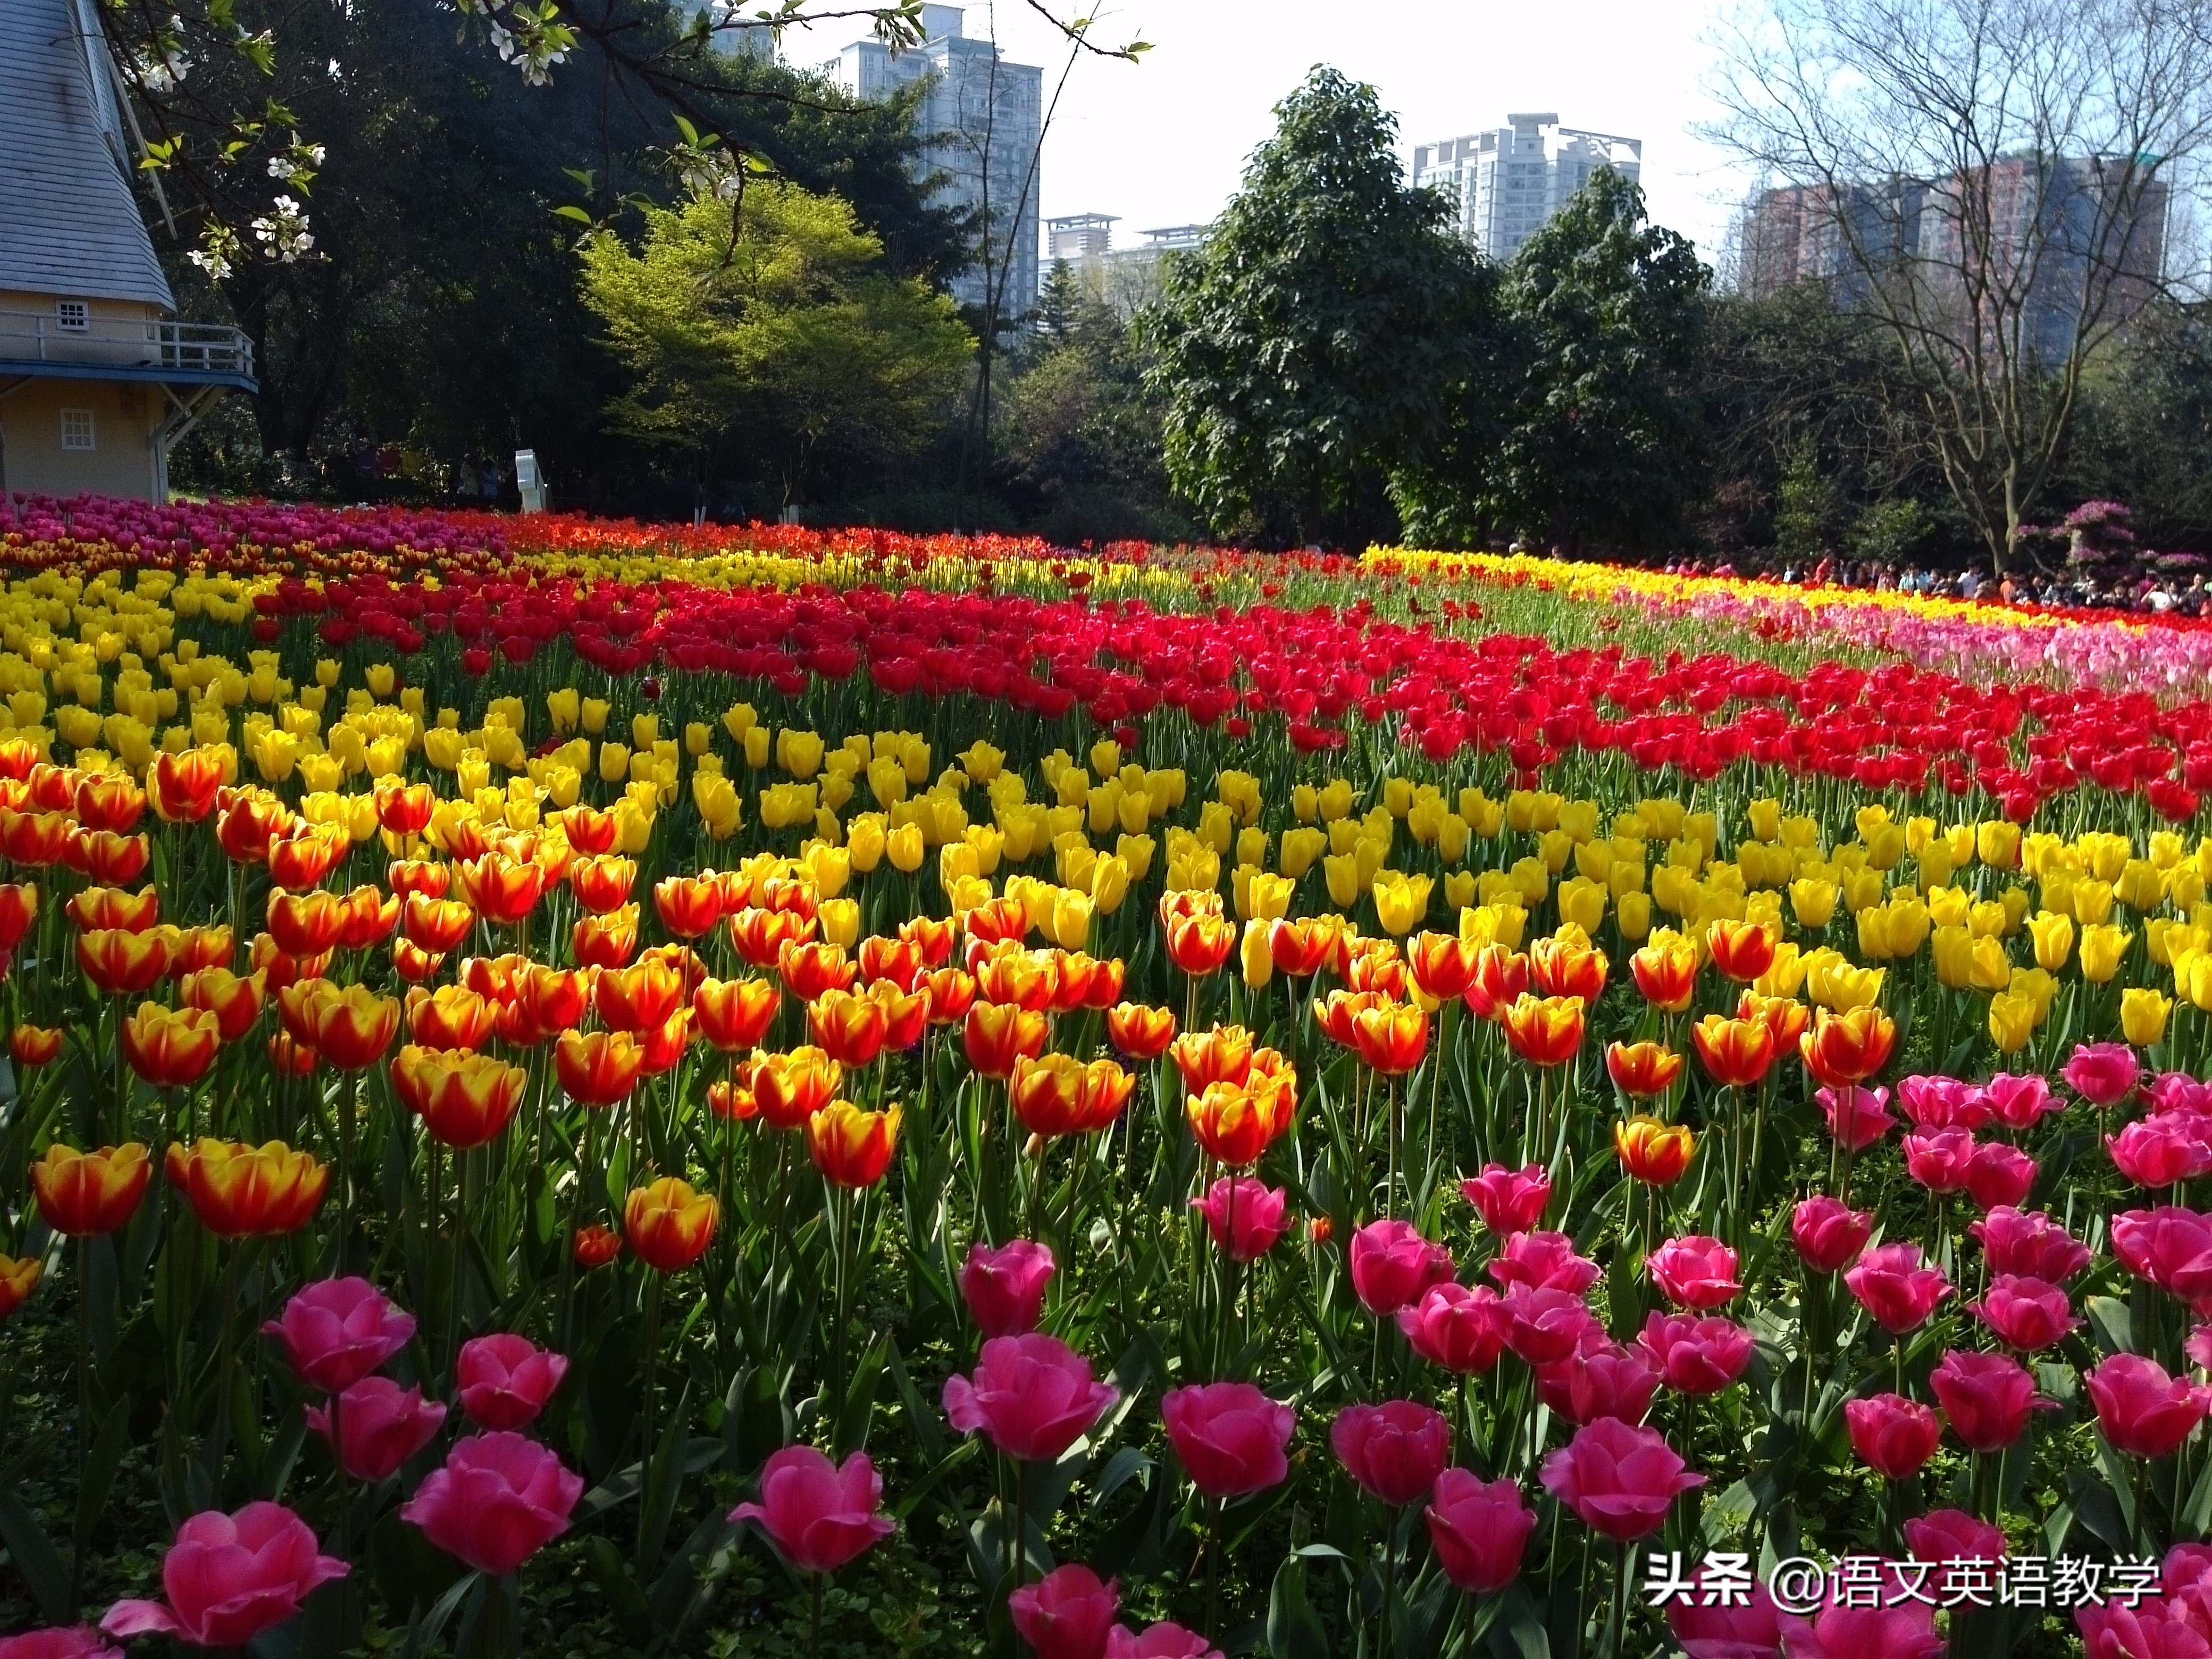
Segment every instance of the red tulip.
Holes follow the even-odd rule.
[[[1486,1484],[1468,1469],[1453,1468],[1440,1473],[1425,1518],[1440,1566],[1454,1585],[1468,1594],[1489,1595],[1506,1588],[1518,1577],[1528,1537],[1537,1523],[1537,1515],[1528,1508],[1516,1483],[1505,1479]]]
[[[1848,1085],[1837,1087],[1823,1087],[1814,1092],[1832,1138],[1847,1151],[1857,1152],[1880,1141],[1894,1122],[1887,1109],[1888,1091]]]
[[[1869,1468],[1890,1480],[1905,1480],[1917,1473],[1933,1454],[1942,1436],[1942,1419],[1933,1409],[1898,1394],[1886,1393],[1844,1402],[1846,1426],[1854,1451]]]
[[[1507,1344],[1518,1358],[1534,1368],[1555,1364],[1576,1353],[1595,1325],[1595,1316],[1578,1293],[1519,1283],[1510,1285],[1502,1301],[1508,1319]]]
[[[1416,1353],[1431,1363],[1462,1376],[1488,1370],[1498,1359],[1510,1327],[1502,1299],[1487,1287],[1470,1288],[1449,1279],[1429,1285],[1416,1303],[1398,1310],[1397,1324]]]
[[[1655,1361],[1668,1388],[1693,1397],[1715,1394],[1735,1382],[1747,1365],[1754,1349],[1751,1332],[1729,1320],[1687,1314],[1670,1316],[1654,1310],[1637,1340]]]
[[[1597,1279],[1601,1271],[1596,1262],[1577,1254],[1567,1235],[1554,1231],[1531,1231],[1511,1236],[1486,1269],[1501,1286],[1526,1285],[1533,1289],[1559,1290],[1578,1297]]]
[[[2017,1362],[2003,1355],[1953,1349],[1947,1352],[1930,1376],[1930,1384],[1955,1434],[1963,1444],[1976,1451],[1999,1451],[2014,1443],[2024,1430],[2030,1411],[2039,1405],[2049,1405],[2034,1395],[2034,1377]]]
[[[2071,1316],[2071,1304],[2063,1289],[2034,1278],[2007,1274],[1994,1277],[1983,1299],[1966,1304],[1967,1310],[1981,1320],[2008,1347],[2021,1352],[2033,1352],[2052,1346],[2082,1322]]]
[[[2059,1285],[2087,1267],[2093,1258],[2088,1249],[2066,1232],[2063,1225],[2045,1212],[2027,1212],[2001,1205],[1970,1225],[1966,1231],[1981,1242],[1989,1269],[1992,1274],[2015,1274]]]

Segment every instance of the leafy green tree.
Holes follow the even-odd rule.
[[[883,272],[880,240],[859,227],[848,204],[776,180],[758,180],[730,202],[703,195],[677,209],[646,209],[643,242],[635,252],[611,230],[594,231],[580,243],[584,296],[635,381],[608,409],[611,425],[640,441],[689,457],[702,480],[732,440],[775,476],[788,506],[815,477],[914,452],[941,422],[975,344],[947,299],[919,281]]]
[[[1163,408],[1167,468],[1176,485],[1218,532],[1347,545],[1395,528],[1387,491],[1392,472],[1437,447],[1449,431],[1452,388],[1464,381],[1481,343],[1463,326],[1477,278],[1474,255],[1440,228],[1441,199],[1405,185],[1394,125],[1371,88],[1320,67],[1277,108],[1278,131],[1256,153],[1203,251],[1170,263],[1146,332],[1157,354],[1148,380]]]
[[[1641,190],[1609,167],[1600,171],[1522,247],[1506,270],[1503,297],[1510,327],[1520,336],[1520,375],[1498,457],[1489,511],[1501,526],[1578,551],[1595,549],[1634,553],[1680,545],[1691,538],[1688,511],[1705,483],[1705,443],[1692,381],[1700,366],[1705,295],[1711,276],[1685,238],[1648,222]]]
[[[1833,548],[1843,502],[1836,479],[1823,471],[1817,446],[1808,435],[1800,440],[1782,474],[1775,516],[1775,548],[1783,558],[1795,562],[1815,561]]]

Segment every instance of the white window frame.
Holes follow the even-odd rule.
[[[89,332],[91,320],[89,304],[88,300],[64,298],[56,300],[56,315],[57,327],[63,331],[76,333]]]
[[[93,453],[97,451],[97,427],[95,412],[89,408],[65,407],[60,412],[60,446],[67,453]]]

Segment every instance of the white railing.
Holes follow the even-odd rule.
[[[242,331],[234,326],[150,319],[125,319],[94,317],[83,327],[66,328],[53,314],[0,311],[0,362],[155,368],[183,372],[252,374],[252,343]]]

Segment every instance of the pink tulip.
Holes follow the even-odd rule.
[[[169,1634],[202,1648],[236,1648],[294,1617],[319,1585],[349,1574],[347,1563],[319,1553],[314,1532],[293,1510],[275,1503],[257,1501],[230,1515],[212,1510],[191,1516],[181,1525],[161,1568],[167,1603],[129,1599],[117,1602],[101,1620],[101,1631],[124,1639],[143,1634]]]
[[[112,1645],[91,1626],[81,1626],[69,1628],[50,1628],[11,1637],[0,1637],[0,1659],[124,1659],[123,1650]]]
[[[1815,1273],[1834,1273],[1850,1264],[1863,1250],[1871,1233],[1872,1218],[1869,1213],[1853,1211],[1832,1195],[1818,1194],[1799,1202],[1793,1213],[1791,1231],[1794,1245],[1804,1263]]]
[[[1046,1291],[1056,1269],[1054,1255],[1048,1245],[1018,1237],[995,1249],[980,1243],[972,1245],[960,1273],[959,1286],[972,1318],[987,1338],[1018,1336],[1034,1331],[1040,1319]]]
[[[1709,1577],[1710,1567],[1701,1567],[1695,1577],[1696,1604],[1679,1600],[1669,1604],[1666,1615],[1669,1629],[1687,1659],[1777,1659],[1782,1650],[1780,1614],[1764,1581],[1754,1576],[1746,1605],[1736,1605],[1733,1598],[1742,1591],[1731,1586],[1726,1601]],[[1708,1595],[1713,1596],[1714,1605],[1705,1605]]]
[[[1879,1142],[1895,1121],[1886,1109],[1889,1095],[1887,1089],[1850,1085],[1840,1088],[1824,1087],[1815,1091],[1815,1098],[1821,1109],[1832,1136],[1844,1149],[1856,1153]]]
[[[1389,1401],[1378,1405],[1355,1405],[1340,1411],[1331,1427],[1331,1446],[1340,1462],[1363,1488],[1388,1504],[1398,1507],[1427,1496],[1449,1455],[1450,1428],[1443,1416],[1431,1408],[1409,1401]]]
[[[2185,1353],[2198,1368],[2212,1370],[2212,1324],[2200,1324],[2193,1328],[2184,1346]]]
[[[1916,1075],[1899,1079],[1895,1096],[1906,1117],[1921,1131],[1930,1132],[1955,1127],[1970,1132],[1990,1121],[1991,1110],[1988,1098],[1964,1080],[1942,1075]]]
[[[1202,1213],[1216,1245],[1237,1261],[1248,1263],[1267,1255],[1286,1230],[1285,1211],[1287,1193],[1249,1176],[1218,1177],[1205,1197],[1188,1200],[1190,1206]]]
[[[1558,1290],[1579,1297],[1597,1279],[1601,1270],[1595,1261],[1577,1253],[1570,1238],[1556,1231],[1531,1231],[1509,1236],[1498,1255],[1488,1264],[1487,1272],[1502,1288],[1525,1284],[1532,1288]]]
[[[1012,1592],[1008,1607],[1016,1632],[1034,1650],[1037,1659],[1103,1659],[1119,1611],[1118,1580],[1100,1581],[1089,1566],[1071,1563]]]
[[[2122,1176],[2133,1183],[2144,1188],[2166,1188],[2212,1170],[2212,1142],[2206,1138],[2204,1120],[2188,1114],[2160,1113],[2127,1125],[2117,1134],[2105,1139],[2112,1163]]]
[[[971,1378],[953,1375],[944,1383],[943,1406],[953,1427],[964,1434],[981,1431],[1004,1454],[1024,1461],[1056,1461],[1120,1397],[1117,1389],[1095,1381],[1090,1363],[1054,1336],[1034,1334],[987,1340]]]
[[[2199,1317],[2212,1317],[2212,1218],[2177,1206],[2160,1206],[2150,1210],[2127,1211],[2113,1216],[2109,1224],[2112,1253],[2136,1276],[2146,1279],[2188,1303]]]
[[[1948,1349],[1930,1376],[1930,1385],[1960,1443],[1975,1451],[1998,1451],[2012,1444],[2024,1431],[2031,1409],[2052,1403],[2037,1397],[2033,1376],[2017,1362],[2003,1355]]]
[[[408,1343],[416,1328],[415,1316],[399,1310],[368,1279],[350,1277],[326,1279],[306,1285],[289,1299],[279,1319],[266,1322],[264,1331],[282,1340],[291,1369],[304,1384],[323,1394],[339,1393],[377,1370]]]
[[[386,1480],[436,1436],[448,1411],[443,1403],[424,1401],[419,1386],[403,1389],[390,1378],[371,1376],[349,1387],[336,1401],[343,1446],[338,1460],[349,1478],[366,1482]],[[308,1425],[329,1444],[331,1441],[331,1408],[311,1406],[305,1413]]]
[[[1510,1585],[1519,1575],[1527,1540],[1538,1521],[1515,1481],[1502,1479],[1487,1484],[1465,1468],[1449,1468],[1439,1474],[1425,1518],[1440,1566],[1454,1585],[1468,1594],[1492,1594]]]
[[[881,1513],[883,1483],[866,1454],[854,1450],[840,1467],[817,1448],[801,1445],[782,1448],[768,1457],[760,1478],[760,1502],[740,1504],[726,1517],[731,1524],[756,1521],[793,1567],[802,1572],[832,1573],[897,1530],[895,1522]]]
[[[541,1350],[517,1334],[495,1333],[471,1340],[462,1346],[455,1365],[459,1402],[471,1422],[483,1430],[519,1430],[536,1419],[561,1384],[569,1363],[565,1356]]]
[[[1644,1419],[1661,1378],[1658,1366],[1645,1350],[1614,1342],[1593,1320],[1575,1351],[1559,1361],[1537,1370],[1539,1397],[1559,1416],[1577,1425],[1607,1417],[1638,1424]]]
[[[1720,1307],[1737,1295],[1742,1288],[1735,1278],[1739,1260],[1735,1249],[1711,1237],[1692,1235],[1668,1240],[1647,1256],[1645,1267],[1662,1294],[1678,1306],[1701,1310]]]
[[[2078,1045],[2061,1073],[2067,1084],[2076,1093],[2099,1108],[2111,1108],[2133,1094],[2141,1079],[2140,1065],[2132,1049],[2124,1042]]]
[[[1480,1175],[1462,1180],[1461,1191],[1475,1209],[1486,1231],[1503,1237],[1534,1228],[1540,1219],[1553,1190],[1550,1179],[1543,1166],[1532,1164],[1515,1171],[1493,1163],[1486,1164]]]
[[[2030,1130],[2047,1113],[2062,1109],[2062,1104],[2052,1093],[2046,1080],[2039,1075],[1996,1074],[1982,1085],[1979,1092],[1996,1120],[2014,1131]]]
[[[1220,1652],[1204,1637],[1171,1622],[1163,1621],[1150,1626],[1139,1634],[1117,1625],[1108,1634],[1104,1659],[1224,1659]]]
[[[1533,1368],[1553,1364],[1575,1352],[1584,1333],[1595,1323],[1594,1316],[1580,1297],[1561,1290],[1533,1288],[1518,1283],[1510,1288],[1502,1302],[1509,1322],[1506,1341],[1516,1356]]]
[[[1966,1171],[1966,1191],[1977,1206],[1985,1210],[1999,1207],[2015,1207],[2027,1200],[2038,1171],[2034,1160],[2019,1148],[1999,1141],[1979,1144]]]
[[[2200,1116],[2212,1115],[2212,1082],[2197,1079],[2183,1072],[2171,1071],[2158,1074],[2145,1088],[2144,1091],[2154,1112],[2179,1112]]]
[[[2169,1456],[2179,1448],[2212,1406],[2212,1389],[2173,1378],[2153,1359],[2130,1353],[2113,1354],[2086,1374],[2084,1380],[2106,1437],[2114,1448],[2130,1455],[2154,1459]]]
[[[1790,1659],[1939,1659],[1948,1647],[1946,1638],[1936,1632],[1934,1605],[1926,1601],[1902,1600],[1881,1607],[1844,1606],[1832,1598],[1812,1620],[1791,1614],[1783,1615],[1784,1649]]]
[[[1705,1482],[1705,1477],[1687,1471],[1683,1462],[1657,1431],[1606,1417],[1580,1428],[1568,1445],[1548,1455],[1541,1468],[1540,1481],[1596,1533],[1615,1542],[1630,1543],[1659,1528],[1675,1496]]]
[[[1296,1418],[1291,1407],[1274,1401],[1251,1383],[1217,1382],[1170,1390],[1162,1398],[1161,1413],[1169,1438],[1194,1486],[1206,1495],[1220,1499],[1270,1489],[1288,1478],[1286,1452]]]
[[[1898,1394],[1889,1393],[1845,1401],[1844,1408],[1849,1437],[1856,1453],[1869,1468],[1890,1480],[1905,1480],[1918,1472],[1936,1450],[1942,1434],[1942,1419],[1933,1409]]]
[[[1891,1333],[1902,1335],[1925,1322],[1939,1301],[1954,1291],[1939,1269],[1923,1266],[1919,1246],[1908,1243],[1881,1245],[1867,1250],[1844,1278],[1847,1287],[1876,1322]]]
[[[2058,1285],[2088,1266],[2093,1257],[2088,1249],[2066,1232],[2063,1225],[2047,1213],[2000,1206],[1971,1224],[1966,1231],[1982,1243],[1988,1267],[1993,1274],[2014,1274]]]
[[[2063,1289],[2037,1279],[2008,1274],[1994,1277],[1984,1297],[1966,1308],[1992,1330],[2007,1346],[2021,1352],[2034,1352],[2052,1346],[2083,1322],[2073,1317],[2070,1302]]]
[[[1454,1277],[1454,1266],[1447,1250],[1421,1236],[1408,1222],[1389,1218],[1371,1223],[1355,1232],[1350,1249],[1350,1270],[1354,1289],[1363,1304],[1376,1316],[1388,1316],[1414,1303],[1430,1285]]]
[[[1946,1563],[1953,1560],[1997,1562],[2007,1555],[2005,1535],[2000,1528],[1958,1509],[1944,1509],[1905,1521],[1903,1530],[1912,1559]]]
[[[1727,1319],[1685,1314],[1669,1316],[1655,1310],[1650,1314],[1638,1342],[1656,1364],[1667,1386],[1676,1392],[1695,1397],[1715,1394],[1735,1382],[1747,1367],[1754,1348],[1751,1332]]]
[[[2075,1615],[2088,1659],[2135,1659],[2135,1656],[2194,1655],[2212,1649],[2212,1547],[2184,1544],[2170,1548],[2160,1568],[2160,1592],[2130,1607],[2119,1600],[2078,1607]]]
[[[1950,1127],[1925,1133],[1908,1134],[1901,1141],[1907,1172],[1911,1178],[1933,1193],[1942,1194],[1965,1190],[1968,1167],[1978,1146],[1971,1133],[1962,1128]]]
[[[1433,1364],[1463,1376],[1486,1370],[1495,1364],[1504,1346],[1510,1322],[1500,1297],[1487,1287],[1469,1288],[1452,1279],[1429,1286],[1417,1304],[1400,1310],[1396,1322],[1416,1353]]]
[[[569,1516],[584,1490],[584,1480],[567,1469],[553,1451],[518,1432],[497,1431],[464,1437],[453,1446],[443,1466],[428,1474],[398,1515],[422,1530],[431,1543],[470,1566],[495,1577],[506,1575],[568,1528]]]

